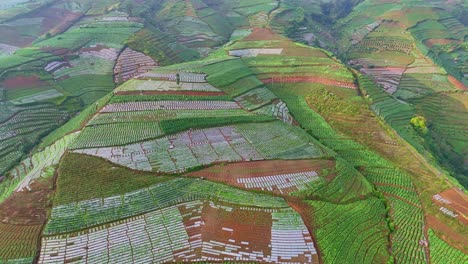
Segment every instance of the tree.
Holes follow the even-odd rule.
[[[420,133],[422,134],[426,134],[428,131],[428,129],[426,123],[426,119],[422,116],[418,116],[420,115],[413,117],[410,121],[410,123],[413,127],[416,130]]]
[[[133,13],[134,5],[132,1],[131,1],[127,3],[126,8],[127,12],[129,16],[133,16]]]

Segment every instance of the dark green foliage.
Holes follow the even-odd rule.
[[[149,26],[136,33],[128,39],[127,44],[131,49],[141,52],[151,57],[161,65],[169,65],[197,59],[200,57],[199,53],[182,45],[178,44],[172,36],[152,26]]]
[[[108,103],[112,95],[113,94],[109,94],[97,101],[96,103],[89,106],[62,126],[46,136],[42,141],[39,146],[41,148],[47,147],[53,143],[57,140],[70,133],[76,131],[80,129],[84,126],[87,121],[105,105]]]
[[[96,157],[79,154],[69,153],[63,159],[59,168],[59,173],[57,181],[57,188],[54,200],[55,205],[65,204],[78,201],[101,197],[103,198],[129,192],[143,188],[159,182],[170,180],[170,177],[158,176],[151,173],[133,171],[113,164],[100,158]]]
[[[260,115],[258,116],[225,117],[207,118],[191,118],[171,120],[164,120],[160,122],[160,126],[164,133],[165,134],[172,134],[188,130],[189,129],[197,129],[229,125],[243,123],[253,123],[266,122],[275,120],[273,117]]]

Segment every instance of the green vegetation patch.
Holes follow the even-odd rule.
[[[231,97],[226,95],[222,95],[207,96],[205,95],[201,96],[179,95],[167,95],[163,94],[157,95],[121,95],[115,94],[111,99],[109,103],[111,104],[114,103],[140,102],[153,101],[232,101]]]
[[[342,205],[319,201],[306,201],[312,208],[314,234],[317,239],[322,258],[327,263],[386,263],[390,257],[387,248],[389,247],[387,226],[385,220],[385,208],[382,202],[375,197],[364,200]]]
[[[191,129],[197,129],[213,127],[230,125],[242,123],[258,123],[267,122],[275,120],[275,118],[270,116],[255,115],[253,116],[242,116],[220,117],[214,117],[206,118],[202,117],[190,118],[185,118],[173,120],[165,120],[160,122],[160,126],[164,134],[168,135],[173,134]]]
[[[87,126],[82,132],[71,148],[73,149],[102,147],[123,145],[156,138],[162,136],[164,133],[157,122],[128,122],[126,123],[112,123]]]
[[[166,181],[172,179],[169,177],[159,176],[150,173],[134,171],[114,165],[101,158],[79,154],[71,153],[67,153],[64,157],[59,166],[59,173],[57,181],[57,188],[54,203],[55,206],[94,198],[103,198],[122,194],[152,185],[153,184]]]
[[[253,72],[245,65],[241,59],[231,59],[207,65],[200,70],[208,74],[207,81],[214,86],[220,89],[233,83],[243,78],[253,75]]]
[[[152,175],[155,179],[151,185],[136,179],[136,183],[143,183],[140,189],[129,191],[130,188],[136,187],[135,183],[128,186],[112,185],[96,185],[96,175],[89,179],[94,184],[87,187],[99,186],[99,188],[106,187],[110,188],[114,186],[120,192],[102,199],[95,195],[79,202],[73,202],[65,198],[72,203],[62,204],[56,204],[53,209],[51,219],[48,223],[44,232],[48,234],[71,232],[108,222],[152,211],[185,202],[200,199],[207,199],[226,202],[239,205],[273,208],[284,208],[289,207],[283,198],[239,190],[225,185],[196,179],[182,178],[171,178]],[[125,185],[130,179],[138,178],[138,174],[122,172],[117,174],[125,179]],[[108,178],[103,182],[114,181],[114,175],[112,179]],[[115,169],[108,172],[114,174]],[[123,183],[116,178],[117,182]],[[93,192],[98,188],[94,187]],[[124,193],[124,189],[129,190]],[[105,194],[110,194],[106,190]],[[57,196],[56,200],[61,198]],[[100,194],[104,194],[101,190]]]
[[[428,232],[429,236],[429,245],[430,249],[431,263],[437,264],[456,263],[467,263],[468,259],[467,255],[460,251],[452,247],[443,240],[437,236],[435,232],[430,228]]]

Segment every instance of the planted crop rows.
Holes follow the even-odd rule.
[[[51,166],[57,165],[64,152],[65,152],[70,144],[75,140],[79,133],[75,133],[66,136],[50,146],[23,161],[11,171],[11,181],[8,185],[4,183],[0,186],[3,190],[0,194],[0,201],[9,195],[8,188],[15,188],[16,191],[26,191],[26,189],[31,190],[29,186],[33,181],[41,177],[48,177],[52,176],[49,170]]]
[[[177,84],[177,82],[173,81],[143,80],[138,80],[134,79],[127,82],[121,86],[115,91],[118,93],[134,91],[152,92],[175,91],[199,91],[216,92],[220,92],[220,90],[207,83],[201,82],[192,83],[184,82]]]
[[[467,263],[468,259],[467,255],[460,251],[452,247],[443,240],[437,236],[433,230],[429,228],[428,234],[429,232],[429,241],[431,257],[431,263],[437,264],[454,263],[452,264],[459,263]]]
[[[217,165],[198,171],[192,172],[187,175],[197,177],[203,177],[213,181],[225,182],[231,185],[240,187],[246,189],[252,189],[268,191],[280,194],[289,194],[298,190],[304,190],[308,188],[319,179],[320,170],[332,166],[333,162],[320,160],[264,160],[266,161],[245,162]]]
[[[182,171],[196,166],[226,161],[231,162],[278,158],[291,159],[322,157],[323,152],[312,140],[308,135],[304,134],[298,129],[291,128],[279,122],[271,122],[262,124],[250,124],[198,130],[192,130],[154,140],[121,147],[95,148],[76,150],[76,152],[105,158],[114,163],[135,169],[168,172]],[[282,142],[280,147],[275,147],[277,142]],[[73,147],[79,146],[80,139]]]
[[[11,168],[13,164],[19,160],[22,157],[24,149],[23,142],[34,142],[38,140],[41,135],[53,129],[61,124],[68,116],[68,114],[53,107],[42,105],[24,108],[20,108],[18,112],[12,114],[13,117],[0,124],[0,174]]]
[[[44,238],[39,263],[52,263],[58,261],[74,261],[102,262],[111,261],[140,262],[195,261],[209,260],[214,261],[257,261],[274,263],[281,262],[311,262],[317,256],[312,239],[299,214],[288,208],[276,209],[245,207],[206,200],[197,199],[190,202],[184,202],[106,225],[70,235],[53,236]],[[251,232],[246,232],[247,227]]]
[[[183,72],[179,72],[179,78],[180,82],[193,83],[205,83],[206,81],[206,75],[204,74],[192,73]],[[177,73],[164,73],[151,72],[140,75],[139,78],[146,78],[158,80],[175,81],[177,81]]]
[[[72,232],[85,228],[117,220],[152,211],[184,202],[200,199],[212,199],[245,206],[254,206],[271,208],[286,207],[288,206],[282,198],[259,194],[251,193],[229,187],[225,185],[195,179],[183,178],[174,178],[176,179],[153,185],[147,188],[136,190],[125,194],[103,198],[97,198],[55,206],[52,211],[51,219],[48,223],[44,232],[47,234],[56,234]]]
[[[247,92],[240,96],[235,99],[238,104],[244,108],[248,110],[254,110],[267,104],[270,104],[273,100],[278,98],[273,94],[273,93],[266,88],[264,87],[260,87],[262,88],[257,88]]]
[[[424,223],[424,214],[420,203],[409,175],[402,173],[395,173],[394,176],[400,176],[396,179],[392,179],[392,182],[397,182],[401,185],[389,186],[384,184],[389,184],[388,174],[388,170],[397,170],[395,166],[390,163],[375,152],[368,150],[359,148],[353,151],[340,148],[338,144],[329,144],[334,140],[342,140],[343,136],[339,135],[323,118],[310,108],[306,101],[292,92],[281,89],[275,89],[276,94],[287,103],[296,120],[318,138],[318,140],[333,148],[336,152],[354,167],[365,168],[360,172],[374,183],[379,191],[382,191],[392,210],[390,214],[394,222],[395,230],[392,236],[392,248],[395,255],[395,259],[403,263],[423,263],[427,261],[427,253],[426,249],[421,241],[425,240],[423,227]]]
[[[146,73],[154,68],[158,65],[151,57],[147,56],[142,53],[134,51],[129,48],[125,48],[119,56],[115,66],[114,67],[114,81],[118,83],[126,81],[138,75]]]
[[[313,208],[315,235],[319,242],[322,257],[326,263],[378,263],[385,262],[388,257],[388,253],[386,247],[388,246],[387,235],[388,230],[385,221],[383,204],[375,198],[365,200],[343,205],[338,205],[330,203],[317,201],[312,201],[308,202]]]
[[[87,126],[116,123],[137,122],[156,122],[164,120],[196,118],[210,118],[221,117],[244,116],[252,116],[253,114],[242,109],[204,110],[168,110],[163,109],[159,110],[135,111],[123,112],[101,113],[97,115],[89,122]]]
[[[278,101],[278,102],[265,106],[255,111],[255,113],[259,114],[268,115],[276,117],[280,120],[287,124],[292,125],[294,120],[290,113],[288,108],[286,104],[282,101]]]
[[[158,101],[154,102],[140,102],[118,103],[108,105],[104,107],[101,111],[102,113],[115,112],[143,111],[148,110],[165,110],[163,109],[172,110],[207,110],[230,109],[234,109],[239,108],[239,105],[234,102],[224,101]]]

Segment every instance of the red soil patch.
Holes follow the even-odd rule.
[[[35,39],[35,37],[31,36],[29,36],[21,35],[21,33],[17,28],[4,26],[0,26],[0,34],[2,42],[2,43],[14,46],[20,47],[24,47],[30,45]]]
[[[334,161],[328,160],[268,160],[264,161],[255,161],[247,162],[231,163],[224,165],[217,165],[198,171],[187,174],[188,176],[195,177],[204,177],[210,180],[227,183],[231,185],[246,188],[245,183],[238,183],[238,179],[252,178],[288,174],[314,171],[318,173],[324,168],[334,167]],[[287,193],[298,190],[294,187],[283,189],[283,193]],[[282,194],[281,190],[274,189],[273,192],[278,194]],[[261,188],[253,188],[257,189],[261,190]]]
[[[455,231],[447,225],[434,216],[428,215],[426,218],[428,227],[436,231],[441,238],[446,242],[450,242],[449,244],[460,250],[466,254],[468,254],[467,247],[468,249],[468,241],[466,238],[466,236]]]
[[[291,76],[287,77],[274,77],[260,80],[265,84],[276,83],[317,83],[326,85],[352,89],[357,89],[356,85],[354,83],[338,81],[337,80],[329,79],[321,77],[313,76]]]
[[[52,35],[56,35],[61,33],[65,31],[77,21],[84,14],[76,12],[70,12],[63,9],[55,8],[49,8],[45,9],[42,9],[38,16],[42,16],[46,19],[43,20],[41,33],[43,34],[47,32],[51,33]]]
[[[228,260],[233,258],[232,254],[254,256],[256,262],[265,262],[264,257],[271,256],[272,252],[271,242],[273,238],[272,233],[273,220],[271,211],[267,209],[247,208],[233,205],[221,202],[203,201],[202,203],[198,203],[177,207],[183,217],[183,222],[189,236],[189,241],[192,246],[173,253],[184,255],[175,261],[199,260],[203,257],[208,258],[216,262],[223,260]],[[310,252],[302,252],[304,253],[285,260],[285,262],[304,263],[310,263],[309,258],[304,254],[310,254]],[[306,242],[313,242],[308,238],[304,237]],[[314,259],[317,260],[317,256],[313,255]]]
[[[0,205],[0,259],[9,258],[13,259],[22,256],[31,256],[37,251],[41,236],[43,226],[47,220],[47,209],[50,205],[49,196],[53,191],[52,183],[53,179],[51,178],[46,181],[34,182],[30,186],[32,191],[15,192]]]
[[[49,195],[53,192],[51,179],[48,181],[34,182],[30,185],[31,191],[15,192],[0,205],[0,221],[6,224],[17,225],[41,225],[45,223],[47,219],[47,208],[49,205]]]
[[[461,82],[457,79],[451,75],[450,76],[449,74],[448,79],[457,89],[467,91],[468,89],[468,87],[466,86]]]
[[[70,52],[70,50],[66,48],[47,47],[46,47],[43,47],[39,49],[42,51],[47,52],[54,55],[59,56],[65,55],[66,54]]]
[[[271,240],[271,230],[272,222],[271,213],[263,211],[253,211],[245,210],[235,207],[230,212],[222,209],[214,208],[206,202],[203,208],[202,215],[202,219],[205,223],[203,230],[203,240],[206,241],[219,240],[229,245],[229,239],[233,239],[237,241],[245,241],[249,242],[252,251],[262,251],[270,255],[269,244]],[[222,230],[222,228],[227,228],[235,230],[231,232]]]
[[[317,255],[313,255],[313,263],[323,263],[319,246],[316,239],[315,238],[314,232],[315,228],[313,228],[313,220],[314,218],[312,212],[313,211],[310,205],[305,202],[301,199],[297,197],[287,197],[286,200],[289,206],[292,208],[301,215],[303,221],[312,237],[316,251],[317,251]]]
[[[197,245],[201,245],[201,243],[216,243],[215,250],[219,251],[220,255],[208,252],[202,252],[202,247],[195,247],[191,248],[192,252],[184,253],[196,259],[203,257],[210,257],[214,259],[228,259],[233,256],[221,253],[228,251],[228,246],[237,246],[233,253],[238,253],[243,252],[248,253],[261,252],[263,256],[271,255],[271,249],[269,246],[271,242],[271,237],[272,217],[270,212],[259,210],[249,210],[228,204],[216,202],[203,201],[203,204],[178,207],[180,212],[183,216],[183,222],[188,233],[189,237],[189,243]],[[188,260],[183,258],[175,261]],[[259,262],[262,256],[259,256]],[[186,249],[180,250],[185,251]]]
[[[90,52],[95,51],[97,52],[102,51],[100,50],[107,48],[102,45],[99,44],[93,47],[88,47],[82,48],[81,47],[80,52]]]
[[[243,40],[248,41],[271,40],[284,40],[285,38],[277,34],[266,28],[261,28],[255,27],[250,35],[244,38]]]
[[[426,45],[431,48],[435,45],[444,45],[452,43],[460,43],[459,41],[446,39],[429,39],[425,41],[425,43]]]
[[[226,94],[223,92],[219,92],[199,91],[120,91],[115,93],[117,94],[115,95],[177,95],[198,96],[221,96]]]
[[[47,83],[39,79],[39,77],[37,76],[31,75],[33,76],[19,76],[7,79],[3,83],[6,89],[12,89],[10,90],[32,87],[42,87],[48,85]]]
[[[438,194],[446,200],[448,200],[451,204],[447,204],[442,202],[435,199],[433,199],[434,202],[438,204],[448,208],[454,211],[458,214],[458,217],[456,217],[466,225],[468,224],[468,197],[463,193],[455,187],[452,188]]]

